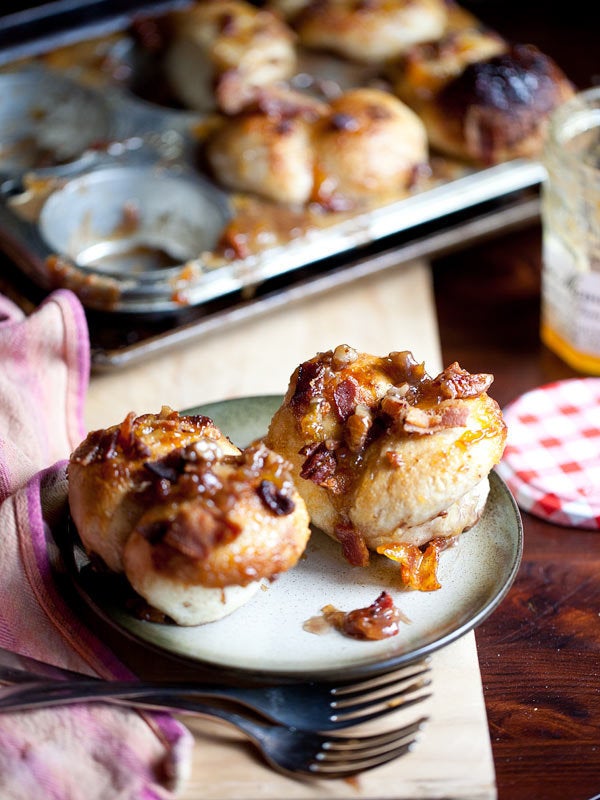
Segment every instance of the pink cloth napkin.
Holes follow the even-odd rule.
[[[77,297],[62,289],[54,293],[28,318],[11,302],[0,295],[0,644],[21,654],[106,678],[130,678],[130,673],[100,641],[78,619],[55,588],[46,543],[46,529],[65,507],[67,495],[65,460],[84,436],[83,408],[89,373],[89,342],[85,317]],[[145,714],[106,705],[83,705],[0,715],[0,799],[5,800],[160,800],[175,797],[188,768],[192,737],[186,729],[167,714]]]

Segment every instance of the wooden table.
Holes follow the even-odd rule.
[[[525,545],[523,562],[510,594],[475,633],[495,769],[498,800],[587,800],[600,792],[600,534],[556,527],[524,513]],[[436,260],[431,267],[442,363],[458,360],[466,370],[494,372],[493,396],[503,405],[531,387],[575,374],[541,345],[539,337],[540,231],[537,225]],[[592,84],[600,71],[597,43],[598,26],[581,16],[583,6],[577,2],[567,11],[533,3],[516,10],[502,2],[471,3],[473,10],[507,36],[519,41],[533,41],[557,59],[581,88]],[[165,399],[188,405],[234,393],[256,384],[252,372],[263,357],[251,352],[244,334],[227,333],[198,351],[204,375],[219,373],[219,352],[229,351],[242,371],[229,380],[221,378],[199,385],[193,376],[193,359],[188,356],[183,368],[190,371],[189,381],[166,362],[161,376]],[[360,346],[383,347],[406,328],[395,329],[387,290],[372,286],[368,304],[384,330],[366,332],[350,310],[327,322],[317,313],[322,334],[334,328],[344,340],[353,330],[362,330]],[[302,311],[294,314],[278,313],[274,327],[257,324],[258,346],[281,353],[273,337],[286,337],[288,364],[320,337],[319,331],[307,332]],[[99,376],[93,386],[98,403],[112,397],[111,421],[121,413],[140,406],[148,391],[139,382],[145,370],[135,370],[120,381],[116,376]],[[425,332],[416,328],[416,340],[396,342],[396,346],[420,348],[411,341],[426,341],[424,359],[437,358],[428,321]],[[279,391],[283,373],[282,363],[270,364],[269,375],[259,378],[260,389]],[[422,272],[414,275],[417,294],[423,300]],[[98,406],[90,412],[92,419],[103,415]],[[455,792],[443,796],[463,797],[454,783]],[[480,796],[494,796],[489,786]],[[323,340],[323,348],[338,343],[334,342]]]
[[[86,418],[91,427],[112,424],[131,410],[156,410],[163,402],[182,408],[224,397],[283,391],[290,372],[301,359],[346,340],[374,354],[410,347],[432,367],[458,360],[465,369],[495,373],[492,394],[503,406],[528,388],[575,374],[539,343],[540,230],[535,226],[434,261],[430,272],[424,264],[405,267],[401,277],[359,284],[336,297],[335,311],[325,297],[289,313],[284,309],[262,322],[223,332],[176,355],[119,374],[99,375],[92,378]],[[600,792],[600,534],[556,527],[524,514],[525,544],[523,561],[512,590],[491,616],[453,651],[469,671],[456,670],[446,678],[455,702],[467,700],[469,707],[467,734],[458,743],[450,712],[445,716],[445,735],[434,741],[435,748],[419,782],[417,774],[413,783],[422,798],[442,797],[511,800],[587,800]],[[482,18],[516,41],[533,41],[557,58],[581,87],[590,85],[600,72],[597,23],[582,16],[584,6],[577,1],[566,10],[536,3],[515,6],[501,2],[467,3]],[[202,770],[185,798],[204,799]],[[376,785],[371,797],[400,797],[400,781],[378,793]],[[444,761],[457,746],[463,750],[453,773]],[[296,797],[300,794],[272,794],[266,784],[258,787],[256,797]],[[439,783],[425,781],[439,765]],[[494,763],[488,763],[488,729]],[[234,787],[226,797],[242,800]],[[453,661],[443,654],[441,669]],[[351,786],[347,790],[358,799],[361,793]],[[482,696],[474,642],[481,672]],[[356,315],[368,308],[368,318]],[[333,789],[325,797],[340,797]],[[470,770],[475,776],[467,787]]]
[[[499,800],[584,800],[600,793],[600,534],[558,527],[524,513],[524,558],[514,586],[502,606],[475,632],[493,749]],[[433,262],[433,275],[443,362],[458,360],[468,371],[489,370],[495,375],[492,393],[502,406],[532,387],[577,374],[539,343],[541,244],[539,224],[531,228]],[[600,51],[598,47],[598,7],[587,17],[579,1],[567,9],[534,3],[521,5],[482,1],[471,5],[481,16],[513,39],[533,41],[557,59],[580,87],[588,87],[600,79]]]
[[[494,756],[499,800],[584,800],[600,792],[600,534],[555,526],[524,513],[524,557],[515,584],[500,608],[476,631],[476,638]],[[444,364],[456,359],[469,371],[489,370],[496,376],[490,393],[503,405],[532,387],[576,374],[539,343],[540,226],[527,230],[433,263],[436,304]]]

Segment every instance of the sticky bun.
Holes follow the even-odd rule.
[[[432,378],[408,351],[394,352],[383,358],[360,353],[345,344],[302,363],[292,374],[285,399],[271,421],[265,443],[292,463],[298,490],[305,500],[312,522],[340,543],[344,557],[353,565],[367,566],[372,550],[401,563],[405,583],[419,589],[439,588],[435,574],[438,553],[455,537],[475,524],[482,514],[489,491],[488,473],[502,456],[507,432],[499,405],[486,393],[494,377],[487,374],[470,374],[454,363]]]
[[[275,202],[302,205],[313,202],[327,209],[349,209],[375,198],[395,198],[413,187],[429,161],[425,128],[415,113],[397,98],[380,89],[363,88],[346,91],[329,103],[308,100],[293,93],[264,93],[261,102],[235,116],[224,119],[206,143],[207,158],[216,179],[230,189],[255,193]]]
[[[180,625],[194,625],[214,621],[233,611],[253,595],[262,580],[270,580],[295,565],[304,550],[310,534],[308,515],[304,502],[296,490],[286,460],[259,442],[241,451],[205,416],[183,416],[165,406],[159,414],[130,415],[119,425],[90,433],[73,453],[68,464],[69,503],[72,517],[86,551],[113,572],[124,574],[131,586],[150,605]]]
[[[540,154],[548,119],[553,110],[573,94],[573,86],[555,62],[533,45],[509,44],[496,34],[483,28],[472,27],[452,31],[437,41],[416,45],[391,70],[395,91],[419,116],[426,128],[431,147],[442,153],[485,166],[520,157],[533,157]]]

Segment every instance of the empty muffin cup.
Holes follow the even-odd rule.
[[[216,188],[194,175],[154,166],[116,166],[91,171],[71,180],[49,197],[42,208],[39,220],[40,233],[51,251],[72,261],[83,271],[108,276],[127,283],[141,291],[161,293],[166,284],[181,274],[182,266],[214,248],[228,217],[228,205],[225,196]]]
[[[110,140],[113,130],[113,111],[100,93],[59,75],[35,67],[0,75],[0,174],[7,176],[19,175],[29,170],[51,168],[76,160],[91,146]]]

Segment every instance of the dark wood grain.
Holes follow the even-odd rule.
[[[586,800],[600,791],[600,534],[557,527],[524,513],[525,544],[522,565],[510,593],[493,615],[478,629],[476,636],[497,776],[499,800]],[[434,262],[433,272],[444,364],[457,359],[466,370],[491,372],[496,376],[490,392],[503,406],[531,387],[577,374],[539,343],[540,231],[536,225],[529,230],[507,236]]]
[[[514,586],[497,610],[477,629],[476,636],[497,778],[498,800],[586,800],[600,793],[600,533],[555,526],[524,513],[524,555]],[[532,387],[578,374],[542,345],[539,336],[541,255],[541,228],[537,224],[524,231],[503,236],[439,260],[432,265],[444,363],[458,360],[467,370],[492,372],[496,377],[490,391],[502,406]],[[531,3],[522,4],[476,0],[469,7],[512,41],[531,41],[554,57],[580,89],[600,82],[599,5]]]

